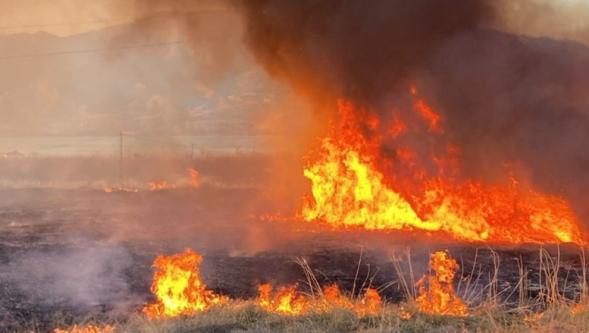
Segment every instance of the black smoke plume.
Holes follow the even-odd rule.
[[[358,101],[371,102],[389,94],[391,89],[414,68],[421,65],[449,37],[457,32],[472,29],[490,20],[492,16],[491,8],[487,1],[418,0],[414,1],[395,0],[355,1],[321,1],[313,0],[291,1],[256,0],[241,2],[246,24],[245,40],[258,61],[274,76],[288,81],[297,89],[318,98],[333,94]]]

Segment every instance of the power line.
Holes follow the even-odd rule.
[[[16,55],[0,56],[0,60],[21,59],[31,58],[46,57],[63,55],[95,53],[102,52],[117,51],[133,49],[161,47],[186,44],[186,41],[167,41],[165,42],[148,43],[146,44],[130,45],[114,47],[96,48],[87,49],[69,50],[54,51],[50,52],[40,53],[32,53],[28,54]]]
[[[131,19],[121,19],[117,20],[102,20],[90,21],[68,22],[59,22],[40,24],[31,24],[16,26],[0,26],[0,31],[9,30],[16,30],[32,28],[56,27],[63,26],[71,26],[86,25],[101,24],[116,23],[120,23],[129,22]]]
[[[0,26],[0,31],[7,30],[15,30],[33,28],[38,28],[62,26],[92,25],[95,24],[124,23],[130,23],[139,20],[149,18],[157,18],[160,14],[163,18],[166,15],[197,13],[222,12],[228,12],[236,10],[230,7],[209,7],[205,8],[193,9],[188,12],[184,12],[180,13],[175,11],[161,11],[153,13],[149,17],[145,16],[134,16],[123,18],[88,21],[68,22],[55,22],[47,23],[27,24],[11,26],[9,25]]]

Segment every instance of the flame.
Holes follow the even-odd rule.
[[[443,130],[441,124],[441,116],[432,109],[423,99],[419,98],[416,87],[412,86],[410,90],[414,100],[414,108],[419,114],[428,124],[429,128],[427,129],[431,132],[442,132]]]
[[[319,299],[319,305],[315,308],[322,308],[326,311],[335,307],[347,309],[357,313],[362,316],[364,315],[375,314],[381,310],[382,302],[381,297],[375,289],[371,288],[367,288],[364,292],[363,297],[356,301],[349,297],[343,296],[337,284],[333,284],[323,289],[322,295]]]
[[[199,268],[203,257],[187,248],[185,252],[169,256],[158,256],[155,260],[153,266],[156,269],[151,290],[157,298],[156,302],[143,308],[143,313],[150,318],[158,318],[173,317],[181,315],[188,315],[200,312],[205,310],[211,306],[223,302],[223,298],[209,290],[201,279]]]
[[[582,299],[579,303],[575,303],[570,309],[570,313],[574,315],[575,315],[586,312],[587,310],[587,303],[583,300]]]
[[[336,284],[325,287],[320,295],[313,297],[308,297],[297,293],[295,286],[281,287],[275,292],[273,292],[273,286],[269,284],[263,284],[258,287],[259,294],[257,303],[260,307],[269,312],[287,315],[299,315],[312,312],[326,312],[336,308],[341,308],[350,310],[362,316],[378,313],[381,309],[382,302],[380,296],[376,290],[371,288],[366,289],[362,298],[356,301],[343,295]]]
[[[54,333],[109,333],[114,332],[114,326],[108,325],[102,326],[88,325],[82,326],[74,325],[74,326],[68,329],[54,329]]]
[[[164,180],[160,180],[162,181],[153,181],[148,183],[149,190],[152,191],[157,191],[164,190],[172,188],[175,188],[175,186],[170,184],[166,181]]]
[[[199,173],[196,169],[190,168],[187,170],[189,171],[190,185],[191,187],[196,188],[200,186],[201,182],[201,178]]]
[[[259,296],[258,299],[258,305],[266,311],[276,313],[290,315],[298,315],[307,311],[308,307],[308,301],[302,296],[298,295],[294,286],[286,287],[282,287],[273,293],[273,286],[269,284],[263,284],[258,287]]]
[[[382,304],[382,300],[377,290],[372,288],[367,288],[365,292],[364,296],[361,301],[361,307],[357,310],[362,314],[376,314],[381,311]]]
[[[404,320],[409,320],[413,317],[413,313],[409,311],[409,310],[402,306],[401,306],[398,313],[400,318]]]
[[[139,192],[139,190],[135,188],[123,186],[105,186],[102,190],[106,193],[123,192],[130,193],[135,193]]]
[[[557,196],[541,193],[514,180],[506,184],[487,184],[473,180],[465,181],[457,179],[460,148],[448,143],[445,154],[434,156],[426,156],[400,144],[394,152],[394,158],[383,159],[381,151],[383,138],[376,135],[368,136],[362,134],[364,128],[379,127],[374,119],[364,120],[366,112],[345,101],[339,101],[338,106],[341,118],[338,126],[334,126],[330,134],[322,140],[320,149],[308,157],[303,175],[311,182],[311,195],[304,198],[301,215],[305,221],[320,221],[337,228],[358,227],[367,229],[416,230],[448,236],[456,240],[507,244],[530,243],[552,243],[569,242],[586,245],[585,235],[581,231],[575,214],[567,201]],[[412,97],[418,101],[414,106],[427,122],[432,136],[442,132],[440,115],[417,96],[416,90],[412,87]],[[393,139],[405,132],[408,126],[398,124],[401,120],[397,118],[393,123]],[[428,172],[426,165],[436,165],[437,173]]]
[[[430,268],[434,271],[434,275],[422,277],[417,283],[420,295],[415,300],[418,307],[421,312],[444,315],[465,316],[468,314],[466,305],[456,294],[452,283],[458,266],[457,261],[450,257],[446,251],[438,251],[430,255]]]
[[[198,188],[201,184],[201,178],[200,174],[196,169],[192,168],[188,168],[188,179],[181,182],[172,183],[165,180],[157,180],[151,181],[146,184],[143,184],[135,186],[128,185],[108,186],[103,187],[103,191],[107,193],[120,192],[128,192],[135,193],[146,190],[153,191],[158,191],[171,189],[184,188],[184,187],[191,188]]]

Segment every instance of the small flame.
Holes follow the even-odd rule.
[[[587,304],[583,302],[584,303],[577,303],[572,306],[570,310],[571,314],[576,315],[587,311]]]
[[[190,181],[190,185],[192,188],[196,188],[200,186],[201,184],[201,178],[199,173],[196,169],[190,168],[188,169],[189,173]]]
[[[125,186],[107,186],[103,188],[103,191],[106,193],[122,192],[129,193],[135,193],[139,192],[139,189]]]
[[[269,284],[263,284],[258,287],[259,294],[257,303],[260,307],[269,312],[288,315],[299,315],[312,312],[325,312],[337,308],[347,309],[353,311],[362,316],[378,313],[381,309],[382,301],[377,291],[371,288],[367,288],[362,298],[357,301],[343,295],[336,284],[325,287],[320,295],[313,297],[308,297],[298,293],[295,286],[281,287],[273,293],[273,286]]]
[[[172,188],[175,188],[175,186],[170,184],[166,181],[165,180],[161,180],[159,181],[153,181],[148,183],[149,190],[152,191],[157,191],[164,190]]]
[[[54,333],[109,333],[114,332],[114,326],[108,325],[103,326],[89,325],[82,326],[74,325],[74,326],[68,329],[54,329]]]
[[[266,311],[275,313],[291,315],[299,315],[306,311],[308,307],[308,303],[305,298],[297,294],[296,287],[292,286],[279,288],[276,292],[273,292],[273,286],[269,284],[263,284],[258,287],[259,294],[258,301],[258,305]]]
[[[456,261],[448,255],[447,251],[437,251],[430,256],[430,268],[434,271],[434,275],[422,277],[417,283],[420,295],[415,300],[420,312],[443,315],[466,316],[468,313],[466,304],[456,295],[453,285],[453,281],[458,265]]]
[[[209,290],[201,279],[199,268],[202,261],[202,256],[188,249],[183,253],[167,256],[158,256],[155,260],[153,266],[156,269],[151,290],[157,298],[157,302],[144,307],[143,312],[150,318],[158,318],[173,317],[181,315],[188,315],[204,311],[213,305],[221,303],[224,299],[220,296]]]
[[[360,304],[362,305],[359,311],[362,314],[376,314],[381,311],[382,304],[382,300],[377,290],[372,288],[367,288],[363,297]]]
[[[440,123],[441,121],[441,116],[433,110],[433,108],[426,103],[423,99],[419,98],[417,90],[415,86],[411,86],[411,91],[414,101],[414,108],[418,113],[428,124],[428,131],[435,133],[440,133],[444,131]]]

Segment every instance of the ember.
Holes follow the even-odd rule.
[[[107,325],[103,326],[99,326],[91,325],[82,326],[74,325],[74,326],[68,329],[56,329],[55,328],[54,333],[110,333],[114,331],[114,326]]]

